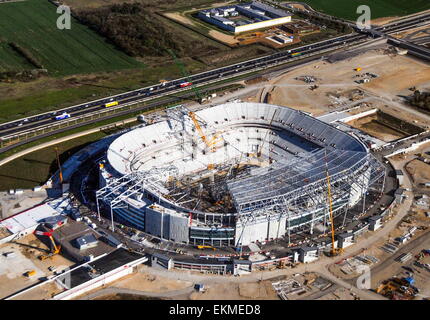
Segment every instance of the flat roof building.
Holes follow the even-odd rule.
[[[222,29],[236,33],[239,33],[264,28],[266,28],[291,22],[291,18],[292,14],[290,13],[259,2],[252,2],[250,3],[240,4],[209,9],[199,11],[197,16],[202,20],[219,27]],[[227,16],[236,17],[241,15],[251,20],[247,22],[243,19],[238,21],[228,19]]]
[[[340,234],[337,236],[338,240],[338,248],[346,248],[353,244],[353,242],[354,234],[351,232],[347,232],[349,233],[344,233]]]
[[[95,247],[98,245],[98,241],[93,234],[89,234],[75,239],[75,241],[76,245],[79,250],[84,250]]]
[[[376,215],[369,218],[369,230],[374,231],[375,231],[381,227],[382,227],[382,216],[380,215]]]
[[[319,249],[316,247],[303,247],[299,248],[299,261],[303,263],[307,263],[312,262],[318,259],[318,255]]]
[[[395,170],[395,173],[399,182],[400,185],[402,185],[404,181],[404,177],[403,172],[402,170]]]

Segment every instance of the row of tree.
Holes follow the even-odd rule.
[[[22,47],[18,44],[14,42],[10,42],[9,45],[10,47],[20,55],[24,57],[27,61],[35,67],[36,68],[41,69],[45,68],[43,66],[38,59],[35,58],[30,51],[25,48]]]
[[[0,82],[11,82],[16,81],[27,82],[40,78],[40,77],[48,75],[48,70],[44,69],[31,69],[33,70],[13,71],[14,70],[8,71],[0,72]]]
[[[308,13],[301,11],[297,11],[294,13],[302,18],[307,19],[311,22],[318,25],[323,25],[327,27],[328,28],[336,30],[343,33],[351,32],[354,30],[348,25],[338,20],[331,19],[327,17],[319,15],[312,13]]]
[[[137,57],[152,56],[167,56],[166,47],[174,50],[178,56],[185,56],[211,53],[218,49],[201,41],[195,41],[183,31],[176,31],[175,28],[168,25],[147,5],[139,3],[124,3],[93,9],[87,9],[76,11],[75,16],[84,24],[88,26],[107,39],[128,55]]]

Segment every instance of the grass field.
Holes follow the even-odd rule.
[[[5,191],[12,188],[31,188],[35,186],[41,185],[46,182],[49,178],[57,169],[55,147],[58,147],[61,154],[60,161],[64,161],[85,146],[106,136],[103,132],[99,132],[85,136],[58,144],[54,146],[42,149],[21,157],[0,167],[0,190]]]
[[[21,71],[34,68],[31,64],[27,62],[25,58],[17,53],[5,42],[0,42],[0,72],[13,70],[16,71]]]
[[[383,17],[398,16],[402,16],[418,12],[423,10],[430,9],[430,0],[301,0],[310,5],[313,9],[332,15],[355,21],[359,16],[356,12],[357,7],[361,5],[366,5],[370,7],[371,11],[371,18],[374,19]]]
[[[56,12],[57,7],[46,0],[26,0],[28,1],[1,4],[0,13],[0,35],[2,42],[0,46],[0,71],[22,69],[26,69],[26,61],[19,57],[7,46],[7,42],[15,42],[32,53],[53,76],[116,70],[121,69],[142,67],[144,65],[115,48],[94,32],[72,19],[71,30],[57,30],[56,22],[59,16]]]
[[[145,68],[146,72],[143,70],[129,70],[118,72],[113,72],[113,79],[107,79],[107,74],[78,76],[72,77],[79,80],[80,85],[74,85],[67,82],[62,79],[54,78],[44,78],[28,84],[12,84],[17,92],[17,97],[11,98],[9,85],[0,85],[0,123],[6,122],[16,119],[30,116],[36,114],[65,107],[82,102],[88,101],[149,85],[157,82],[161,79],[165,79],[181,77],[180,69],[173,62],[168,65],[155,68]],[[190,63],[186,63],[188,72],[197,72],[202,71],[202,64],[192,61]],[[26,89],[29,85],[31,90]]]

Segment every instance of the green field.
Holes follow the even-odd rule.
[[[55,147],[58,147],[60,151],[60,161],[64,162],[71,156],[85,146],[106,136],[102,131],[85,136],[64,142],[51,147],[42,149],[31,153],[14,160],[0,167],[0,190],[4,191],[12,188],[23,188],[28,189],[46,182],[49,178],[58,168],[56,161]]]
[[[51,75],[58,76],[73,74],[97,72],[142,67],[143,65],[115,48],[91,30],[72,19],[71,30],[57,30],[56,21],[59,16],[56,12],[56,7],[46,0],[26,0],[28,1],[1,4],[0,11],[0,71],[19,70],[29,68],[34,68],[8,46],[7,42],[15,42],[32,53],[37,60],[47,69]]]
[[[21,71],[34,68],[31,64],[27,62],[25,58],[17,53],[5,42],[0,42],[0,72],[12,70],[17,71]]]
[[[430,9],[430,0],[301,0],[310,5],[313,9],[332,15],[355,21],[360,16],[356,12],[357,7],[361,5],[366,5],[370,7],[371,11],[371,18],[374,19],[383,17],[398,16],[402,16],[418,12],[423,10]]]

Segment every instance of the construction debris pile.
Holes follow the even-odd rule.
[[[345,260],[340,263],[340,269],[343,273],[347,275],[356,274],[356,273],[360,274],[362,271],[363,266],[365,266],[369,267],[379,262],[379,261],[376,257],[369,255],[359,255],[354,257],[345,259]]]
[[[378,75],[373,73],[368,72],[361,74],[359,74],[355,75],[354,78],[360,78],[360,79],[354,81],[358,84],[367,83],[368,83],[373,79],[378,77]]]
[[[413,277],[398,278],[394,277],[384,282],[377,288],[376,292],[390,299],[395,300],[411,300],[419,293],[419,289],[412,285],[416,282]]]
[[[298,281],[294,279],[289,279],[287,280],[283,280],[276,282],[272,283],[272,285],[274,289],[278,295],[282,300],[289,300],[288,297],[289,294],[293,294],[300,295],[304,294],[306,291]]]

